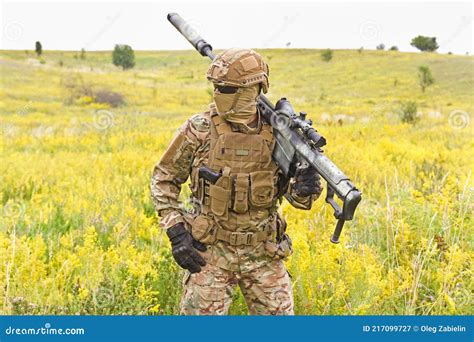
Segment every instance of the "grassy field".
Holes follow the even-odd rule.
[[[192,51],[170,52],[136,52],[136,68],[125,72],[111,65],[111,52],[87,52],[84,60],[74,52],[46,51],[39,60],[31,51],[0,51],[0,314],[176,314],[181,290],[179,283],[183,273],[172,261],[167,237],[160,232],[149,194],[149,181],[152,170],[179,125],[192,114],[204,110],[210,101],[211,88],[204,77],[209,62]],[[472,314],[473,290],[472,258],[474,241],[473,196],[474,136],[472,118],[474,111],[474,58],[466,56],[380,51],[336,50],[330,63],[321,61],[319,50],[260,50],[270,65],[271,86],[269,98],[274,101],[285,95],[298,110],[304,110],[328,141],[325,152],[355,183],[364,194],[354,221],[347,224],[339,245],[328,243],[335,222],[330,209],[321,198],[310,212],[297,211],[284,202],[282,210],[287,218],[296,253],[286,262],[293,277],[297,314]],[[400,108],[408,101],[417,102],[419,121],[413,124],[400,122]],[[428,64],[436,82],[422,93],[418,83],[417,68]],[[111,91],[123,96],[124,103],[116,107],[98,101],[97,94]],[[247,314],[240,293],[236,291],[232,314]]]

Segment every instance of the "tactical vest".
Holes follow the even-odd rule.
[[[225,241],[232,245],[254,245],[261,241],[266,241],[275,229],[277,196],[278,192],[278,168],[272,159],[272,153],[275,142],[271,126],[265,123],[259,123],[260,128],[254,133],[244,133],[237,131],[226,121],[215,112],[211,112],[210,139],[209,157],[206,166],[216,172],[220,172],[222,176],[213,184],[201,177],[199,188],[201,203],[201,213],[195,220],[192,226],[192,233],[195,238],[205,243],[212,243],[216,240]]]

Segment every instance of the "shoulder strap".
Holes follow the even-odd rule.
[[[215,112],[211,112],[211,124],[214,128],[218,136],[223,135],[221,134],[232,132],[232,130],[229,124],[220,116]]]
[[[271,125],[264,123],[259,134],[268,142],[266,143],[271,143],[274,139],[273,132],[273,128]]]

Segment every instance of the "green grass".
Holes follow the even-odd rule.
[[[2,208],[0,215],[0,313],[15,314],[175,314],[178,309],[182,272],[173,262],[165,236],[160,233],[156,216],[149,195],[149,180],[154,164],[160,157],[176,130],[190,115],[205,110],[211,99],[210,86],[204,77],[210,61],[194,51],[136,51],[136,68],[124,71],[111,64],[111,52],[86,52],[86,60],[74,58],[76,52],[44,51],[42,65],[32,51],[0,51],[0,197]],[[297,110],[306,111],[316,127],[329,141],[324,151],[354,182],[364,194],[354,220],[346,224],[340,246],[327,243],[336,221],[321,197],[310,212],[297,211],[284,204],[283,209],[296,252],[287,263],[293,278],[297,314],[472,314],[472,262],[474,238],[472,177],[474,138],[471,122],[456,128],[449,115],[457,110],[472,121],[474,110],[474,57],[467,56],[379,51],[334,50],[331,62],[321,61],[320,50],[260,50],[270,66],[270,99],[274,102],[283,96],[289,98]],[[68,82],[96,91],[104,88],[124,95],[125,105],[115,108],[96,103],[85,95],[72,99]],[[396,112],[406,101],[415,101],[422,116],[415,125],[402,123]],[[419,65],[429,65],[436,82],[423,93],[418,84]],[[106,110],[113,115],[113,126],[97,129],[98,110]],[[245,315],[246,309],[241,295],[237,291],[231,313]],[[333,116],[339,114],[342,119],[338,123]]]

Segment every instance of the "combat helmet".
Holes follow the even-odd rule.
[[[216,85],[220,86],[243,87],[249,87],[256,84],[261,84],[263,92],[266,93],[269,87],[269,70],[268,66],[263,60],[260,54],[250,49],[245,49],[233,48],[225,51],[215,57],[207,72],[207,79],[211,81]]]

